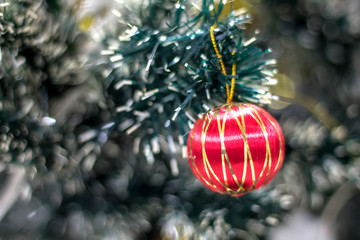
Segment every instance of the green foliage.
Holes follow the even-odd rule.
[[[264,85],[274,83],[273,75],[274,71],[273,67],[274,61],[265,57],[269,51],[256,47],[256,38],[247,38],[243,30],[250,19],[249,15],[245,14],[236,17],[232,12],[227,18],[218,19],[223,7],[222,1],[213,11],[215,2],[204,0],[199,10],[185,1],[150,1],[148,5],[141,7],[138,15],[126,14],[129,12],[137,14],[134,10],[124,8],[118,11],[122,17],[118,28],[120,33],[120,37],[108,36],[104,41],[107,46],[107,50],[103,51],[103,55],[109,55],[108,91],[116,106],[115,118],[111,126],[130,134],[134,132],[141,140],[145,154],[148,158],[152,158],[152,152],[157,153],[158,147],[152,144],[152,151],[148,151],[152,142],[158,142],[158,136],[167,139],[172,136],[181,136],[185,139],[179,139],[180,145],[184,142],[187,134],[200,114],[226,102],[226,90],[225,86],[230,84],[232,78],[236,79],[234,101],[246,101],[258,103],[267,103],[271,97]],[[234,62],[236,66],[236,72],[235,76],[223,74],[210,35],[210,27],[216,24],[215,38],[228,74]]]

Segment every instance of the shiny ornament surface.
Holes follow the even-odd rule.
[[[197,120],[189,135],[187,144],[188,148],[188,157],[190,166],[194,174],[205,186],[214,191],[223,194],[227,194],[236,197],[266,185],[275,175],[281,167],[285,156],[284,139],[281,128],[275,119],[265,110],[255,105],[247,103],[236,103],[230,102],[205,114],[202,118]]]

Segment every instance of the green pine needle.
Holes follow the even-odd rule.
[[[274,61],[264,58],[268,50],[263,50],[255,46],[256,38],[246,39],[243,29],[245,24],[249,22],[250,18],[248,14],[236,16],[232,13],[222,21],[218,18],[222,10],[223,2],[219,4],[215,10],[213,1],[203,0],[201,9],[196,14],[192,14],[194,6],[183,1],[176,2],[162,1],[150,1],[148,6],[142,9],[137,19],[132,15],[126,15],[126,8],[121,21],[129,27],[118,38],[110,37],[106,38],[107,50],[103,52],[108,56],[111,70],[108,79],[110,83],[108,90],[118,108],[114,122],[114,126],[129,134],[135,133],[140,136],[143,146],[150,146],[152,139],[162,136],[165,140],[169,135],[186,137],[194,122],[200,114],[226,102],[226,84],[231,84],[231,78],[236,78],[234,100],[258,103],[268,103],[271,97],[263,85],[274,82],[272,77]],[[218,25],[214,32],[217,45],[221,54],[228,73],[231,73],[231,68],[234,60],[237,67],[235,76],[228,75],[224,76],[221,70],[220,64],[211,41],[210,28],[214,24]],[[236,52],[235,57],[230,53]]]

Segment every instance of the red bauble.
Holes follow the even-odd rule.
[[[214,191],[223,194],[227,194],[236,197],[266,185],[275,175],[281,167],[283,162],[285,153],[284,144],[284,140],[281,128],[275,119],[267,112],[263,109],[255,105],[247,103],[228,103],[205,114],[202,118],[197,120],[189,135],[187,144],[188,148],[188,157],[191,169],[195,175],[205,186]]]

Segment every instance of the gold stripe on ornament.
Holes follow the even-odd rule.
[[[266,145],[266,151],[265,160],[262,171],[256,181],[253,181],[253,187],[255,187],[258,182],[261,178],[265,170],[267,163],[268,159],[269,161],[269,165],[268,172],[266,178],[267,179],[270,172],[271,166],[271,162],[272,160],[270,148],[267,136],[268,136],[267,131],[266,133],[266,128],[261,119],[258,115],[259,119],[259,120],[251,113],[249,113],[258,124],[262,130],[265,137]],[[259,186],[263,186],[266,182],[266,179],[262,185]],[[252,107],[252,105],[244,104],[250,107]],[[261,124],[260,122],[261,120]],[[256,114],[256,111],[255,112]]]
[[[209,127],[211,123],[213,118],[218,115],[218,114],[220,110],[219,110],[211,116],[211,118],[206,127],[204,132],[204,129],[203,128],[202,137],[202,148],[204,164],[206,172],[210,180],[214,185],[213,187],[220,191],[224,193],[232,192],[233,194],[233,190],[223,183],[215,173],[208,159],[205,147],[205,141],[207,132]],[[218,187],[214,184],[208,171],[208,168],[217,181],[218,182],[226,189],[226,192],[223,191],[217,188]]]
[[[209,173],[208,167],[209,168],[210,168],[211,173],[212,173],[217,181],[223,185],[220,181],[219,179],[212,169],[210,163],[209,163],[205,148],[205,140],[208,129],[211,123],[213,118],[216,115],[212,115],[211,118],[207,124],[206,126],[205,122],[202,127],[201,140],[202,147],[203,163],[205,169],[206,175],[207,173],[208,178],[212,184],[212,187],[221,192],[223,191],[219,189],[218,188],[214,183]],[[207,115],[205,119],[209,119],[207,117]],[[224,187],[226,188],[225,185]]]
[[[195,163],[195,162],[192,150],[193,137],[194,137],[197,127],[200,125],[200,120],[199,122],[197,122],[193,129],[192,136],[191,134],[190,141],[190,155],[193,168],[195,169],[199,177],[209,186],[211,186],[211,185],[202,175],[199,171]],[[206,119],[204,119],[203,124],[205,120]]]
[[[278,159],[277,163],[273,172],[270,176],[270,178],[273,177],[273,176],[277,171],[279,167],[281,160],[280,162],[281,158],[282,154],[283,156],[283,144],[281,135],[277,126],[274,121],[273,121],[267,116],[262,113],[261,113],[271,124],[274,128],[277,133],[279,140],[279,147],[280,147]]]
[[[247,159],[249,156],[250,166],[252,170],[252,179],[253,183],[255,179],[254,173],[254,169],[253,162],[250,149],[249,146],[246,136],[246,131],[245,122],[242,115],[242,121],[243,127],[240,122],[240,121],[236,115],[234,110],[232,109],[231,108],[232,115],[233,113],[234,118],[238,125],[240,130],[243,137],[244,145],[244,167],[242,179],[241,184],[242,187],[244,185],[247,174],[247,163],[248,159]],[[240,105],[235,104],[240,108],[238,109],[240,109],[244,108]]]
[[[224,178],[226,181],[224,186],[220,180],[218,180],[220,184],[221,184],[225,187],[227,192],[233,193],[237,194],[240,189],[244,189],[240,186],[240,184],[235,174],[230,162],[225,146],[224,141],[225,139],[224,134],[225,130],[225,126],[227,119],[226,117],[228,113],[231,109],[229,106],[226,110],[223,120],[222,126],[221,128],[220,115],[220,109],[215,113],[217,117],[219,134],[221,142],[221,146],[222,162]],[[228,183],[227,181],[228,177],[226,173],[225,163],[226,161],[226,164],[229,168],[231,172],[232,176],[239,188],[238,190],[234,190],[228,187]]]
[[[268,140],[266,128],[263,122],[259,116],[260,115],[257,115],[259,119],[257,119],[251,112],[250,114],[257,123],[258,123],[262,130],[265,137],[266,143],[266,153],[265,160],[262,171],[261,172],[259,176],[255,181],[255,178],[253,174],[253,186],[248,189],[254,188],[252,189],[254,189],[256,185],[261,178],[266,168],[266,166],[269,159],[269,166],[266,178],[268,177],[271,167],[271,156],[270,145]],[[246,141],[246,148],[244,148],[244,151],[249,150],[250,155],[251,157],[251,152],[247,140]],[[237,121],[238,124],[241,129],[241,125],[239,121]],[[236,105],[240,108],[242,108],[242,106],[240,105]],[[246,161],[245,161],[244,166],[245,170],[246,165]],[[243,121],[241,122],[245,123],[244,118],[242,118]],[[243,134],[244,140],[246,135]],[[251,107],[253,107],[250,105],[244,104]]]
[[[222,165],[223,175],[226,187],[228,188],[228,184],[226,171],[225,164],[225,159],[224,154],[228,154],[226,153],[226,149],[224,145],[224,138],[221,133],[220,119],[220,115],[221,114],[217,113],[217,119],[219,135],[220,139],[221,147],[221,155]],[[225,112],[224,118],[226,119],[226,114]]]
[[[266,175],[264,183],[265,182],[267,182],[267,179],[269,175],[271,167],[272,159],[271,153],[270,146],[268,138],[268,133],[267,133],[265,125],[262,120],[258,113],[258,110],[257,110],[253,112],[257,115],[258,119],[251,113],[250,114],[253,118],[259,125],[261,129],[263,132],[266,143],[266,153],[264,165],[262,170],[255,184],[259,183],[258,182],[261,178],[265,170],[267,163],[268,160],[269,162],[269,166],[268,171]]]
[[[245,135],[244,133],[245,138],[244,140],[246,141],[246,145],[248,152],[250,163],[251,172],[252,176],[252,180],[253,184],[252,188],[254,189],[255,187],[254,183],[255,181],[255,175],[254,162],[252,157],[250,148],[246,135],[246,126],[245,122],[244,115],[241,115],[241,121],[243,125],[244,131]]]
[[[218,114],[218,127],[221,143],[221,153],[222,163],[223,169],[224,179],[226,179],[226,185],[227,183],[227,176],[225,166],[225,161],[226,159],[226,163],[230,170],[233,178],[237,185],[238,185],[239,189],[238,191],[242,188],[235,174],[231,164],[226,150],[225,143],[225,132],[226,116],[230,109],[231,112],[231,106],[228,106],[225,112],[222,124],[222,126],[221,127],[220,118],[220,114]]]
[[[194,126],[193,133],[190,137],[190,156],[193,168],[195,169],[198,175],[205,183],[207,185],[214,188],[215,189],[220,193],[225,194],[230,192],[231,193],[238,193],[229,188],[226,188],[224,185],[213,171],[207,157],[206,151],[202,153],[204,154],[203,158],[205,162],[204,167],[207,172],[208,177],[211,182],[211,183],[201,174],[195,163],[194,156],[192,150],[193,138],[195,134],[197,128],[200,124],[200,122]],[[206,125],[206,121],[209,120],[209,121],[204,132],[202,129],[202,138],[204,135],[205,137],[208,130],[210,123],[215,115],[216,114],[212,115],[210,120],[206,114],[204,117],[202,128]],[[210,170],[218,181],[227,191],[220,190],[214,183],[211,178],[209,174],[207,169],[209,166]],[[202,142],[202,150],[204,150],[204,145]]]
[[[192,162],[193,167],[196,171],[198,175],[209,187],[213,187],[214,188],[220,193],[225,193],[224,191],[220,190],[216,187],[214,183],[210,184],[207,179],[203,176],[202,175],[197,167],[197,165],[195,163],[194,157],[192,151],[192,146],[193,138],[195,134],[195,132],[197,128],[200,124],[200,121],[195,127],[194,125],[193,133],[190,140],[190,154]],[[203,125],[204,125],[207,119],[207,116],[204,117]]]
[[[263,117],[264,117],[269,121],[276,131],[279,139],[279,146],[280,148],[279,153],[278,160],[273,173],[269,176],[272,177],[274,175],[279,166],[280,161],[283,150],[282,145],[282,141],[281,136],[275,123],[270,119],[269,118],[269,117],[260,112]]]
[[[245,182],[245,180],[247,173],[247,147],[246,145],[247,143],[245,139],[245,132],[240,123],[237,117],[234,113],[234,111],[231,107],[230,109],[232,114],[233,114],[234,118],[236,121],[242,134],[244,141],[244,167],[243,174],[240,187],[243,189],[244,189],[243,186]],[[240,191],[240,188],[239,189]]]

